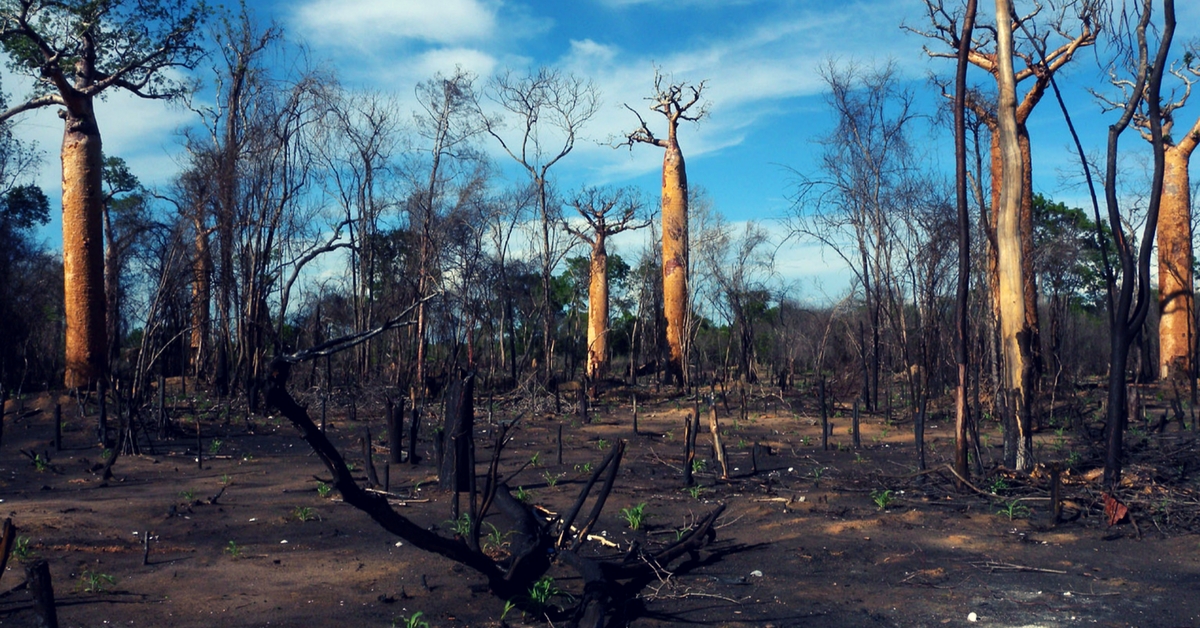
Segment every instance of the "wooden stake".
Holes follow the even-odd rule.
[[[557,429],[557,464],[562,466],[563,460],[563,426],[560,422]]]
[[[822,432],[822,447],[826,452],[829,448],[829,424],[826,404],[825,381],[823,377],[818,381],[818,392],[820,411],[820,417]]]
[[[855,399],[852,412],[852,436],[854,449],[861,449],[860,430],[860,416],[859,401]]]
[[[633,432],[635,436],[639,434],[638,422],[638,418],[637,399],[636,392],[631,395],[632,399],[632,416]]]
[[[710,415],[709,426],[713,441],[713,447],[716,458],[721,468],[721,479],[728,479],[728,467],[725,452],[725,448],[721,441],[719,423],[716,406],[714,404]]]
[[[148,531],[143,531],[143,560],[142,565],[145,566],[149,565],[149,561],[148,558],[150,550],[150,536]]]
[[[685,486],[692,486],[694,482],[692,475],[692,469],[694,457],[694,443],[693,416],[685,416],[684,429],[685,458],[683,468],[683,481]]]

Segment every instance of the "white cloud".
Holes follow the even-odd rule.
[[[311,0],[296,10],[295,17],[299,30],[312,41],[322,44],[364,48],[373,47],[388,40],[407,39],[440,44],[454,44],[485,39],[492,35],[496,27],[495,6],[478,0],[358,0],[351,2],[340,0]]]
[[[491,75],[498,65],[497,59],[485,52],[471,48],[439,48],[420,54],[413,65],[420,80],[431,77],[438,73],[449,76],[454,72],[455,68],[460,66],[465,70],[478,76],[485,77]]]

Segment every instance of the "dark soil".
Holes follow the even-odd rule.
[[[595,551],[620,557],[633,539],[660,544],[720,503],[728,504],[703,565],[681,574],[663,573],[627,605],[635,626],[927,626],[976,624],[983,626],[1200,626],[1200,539],[1193,532],[1200,500],[1188,473],[1196,466],[1195,433],[1170,426],[1164,434],[1130,438],[1141,462],[1132,464],[1122,498],[1133,515],[1112,528],[1107,523],[1090,446],[1070,434],[1047,429],[1037,436],[1040,460],[1070,463],[1064,489],[1066,522],[1051,526],[1047,475],[1041,470],[1028,478],[1000,472],[973,481],[982,493],[957,488],[942,467],[952,453],[952,428],[943,417],[927,428],[931,473],[916,474],[910,425],[864,416],[861,450],[850,447],[849,418],[835,416],[830,451],[821,449],[819,424],[795,397],[757,397],[743,421],[720,409],[731,479],[719,480],[705,428],[700,436],[699,490],[685,491],[681,481],[683,421],[690,405],[640,392],[638,436],[632,433],[628,390],[598,402],[591,424],[581,425],[569,414],[527,413],[503,457],[504,474],[537,457],[512,480],[532,502],[559,513],[571,504],[589,470],[619,438],[629,442],[619,481],[595,532],[618,546]],[[94,470],[102,459],[92,419],[83,420],[64,396],[64,450],[53,451],[52,398],[45,395],[8,407],[0,456],[0,517],[10,517],[29,544],[0,577],[0,626],[34,624],[22,566],[35,557],[49,560],[62,626],[220,626],[402,626],[416,613],[432,627],[539,624],[540,618],[504,611],[505,601],[488,594],[481,576],[381,531],[366,515],[317,490],[327,471],[285,419],[201,414],[202,466],[197,465],[195,423],[179,402],[176,437],[141,443],[142,453],[121,455],[108,482]],[[436,489],[428,423],[422,430],[423,463],[389,468],[389,488],[403,514],[450,537],[451,496]],[[327,431],[360,472],[364,463],[358,438],[368,424],[375,436],[374,464],[384,475],[384,421],[378,404],[361,403],[352,421],[344,410],[331,411]],[[555,567],[556,587],[576,597],[582,586],[573,571]],[[487,401],[479,406],[481,462],[490,457]],[[645,502],[643,528],[632,531],[620,511]],[[752,444],[769,446],[752,474]],[[496,400],[492,421],[512,418],[504,403]],[[562,463],[557,462],[558,425],[565,424]],[[143,538],[150,535],[148,562],[143,565]],[[492,551],[504,552],[504,539],[497,533]],[[991,423],[986,442],[1001,442]],[[487,520],[504,529],[502,516]]]

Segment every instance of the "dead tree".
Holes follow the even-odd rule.
[[[332,475],[332,484],[348,504],[366,513],[380,526],[418,548],[447,558],[484,575],[493,594],[522,606],[530,587],[558,562],[579,573],[585,586],[574,607],[551,618],[577,626],[603,626],[656,572],[681,558],[693,556],[715,537],[715,522],[725,508],[721,505],[695,523],[680,539],[654,552],[642,549],[625,560],[601,561],[585,553],[582,549],[612,490],[627,443],[619,441],[592,474],[567,516],[548,520],[515,498],[500,475],[500,454],[509,437],[510,425],[499,431],[482,492],[477,497],[472,491],[470,538],[445,537],[405,517],[390,506],[384,496],[364,490],[354,479],[343,457],[287,390],[288,378],[293,365],[349,349],[391,329],[414,325],[415,305],[375,329],[336,339],[294,354],[279,356],[272,360],[267,391],[267,402],[293,423]],[[497,559],[480,550],[479,524],[494,506],[511,522],[511,556]],[[598,483],[600,488],[587,515],[580,520],[584,505]],[[541,613],[543,608],[527,608],[530,612]],[[681,567],[697,564],[690,560]]]

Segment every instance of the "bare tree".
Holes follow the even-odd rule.
[[[550,201],[549,170],[573,150],[581,129],[600,109],[600,96],[592,82],[545,67],[518,76],[508,71],[494,78],[486,89],[487,97],[516,120],[511,129],[506,130],[503,117],[485,115],[481,103],[476,99],[476,107],[486,132],[496,140],[510,157],[524,168],[530,176],[540,230],[538,241],[541,266],[542,310],[543,376],[547,382],[553,375],[555,315],[551,302],[551,283],[553,270],[563,255],[563,248],[555,238],[560,210]]]
[[[589,379],[595,381],[605,375],[609,360],[608,344],[609,318],[608,238],[626,231],[640,229],[649,225],[649,219],[643,214],[641,201],[636,191],[630,189],[608,190],[588,186],[576,193],[569,202],[587,225],[587,229],[577,228],[568,221],[562,222],[565,229],[590,246],[591,250],[589,267],[587,353],[586,374]]]
[[[967,0],[963,18],[957,53],[957,63],[954,87],[953,115],[954,119],[956,205],[958,226],[958,275],[956,289],[956,315],[955,319],[957,335],[955,353],[957,369],[957,381],[955,403],[955,454],[954,469],[961,479],[969,477],[967,436],[970,419],[967,400],[969,377],[968,369],[969,353],[968,301],[970,278],[970,267],[971,229],[968,211],[966,123],[965,119],[966,79],[968,60],[977,10],[977,0]]]
[[[1108,387],[1104,486],[1111,491],[1119,485],[1122,467],[1123,436],[1128,420],[1126,373],[1130,346],[1141,331],[1150,304],[1150,258],[1163,196],[1166,165],[1161,94],[1162,81],[1175,28],[1174,0],[1162,0],[1163,22],[1160,28],[1159,45],[1155,58],[1150,59],[1148,38],[1154,1],[1143,0],[1134,30],[1136,42],[1131,53],[1132,83],[1126,92],[1127,99],[1118,121],[1109,127],[1105,181],[1105,195],[1109,221],[1120,266],[1120,289],[1114,294],[1115,276],[1108,274],[1111,338],[1111,357]],[[1119,138],[1132,122],[1139,106],[1144,100],[1154,156],[1154,166],[1145,226],[1136,254],[1122,223],[1116,187]]]
[[[662,115],[668,124],[666,138],[655,135],[637,110],[625,105],[638,118],[639,128],[627,134],[623,144],[631,147],[636,143],[650,144],[664,149],[662,203],[663,304],[667,325],[667,343],[670,354],[668,365],[669,373],[680,387],[687,386],[686,354],[684,350],[689,299],[688,284],[688,186],[684,158],[678,142],[677,132],[680,121],[697,122],[707,114],[707,104],[699,105],[705,86],[704,80],[694,85],[684,82],[673,82],[655,69],[654,95],[647,99],[651,102],[650,109]]]
[[[1036,285],[1032,249],[1032,161],[1027,123],[1034,109],[1044,96],[1055,74],[1073,59],[1079,49],[1094,45],[1099,27],[1095,16],[1099,3],[1093,0],[1075,1],[1052,0],[1047,3],[1036,3],[1030,13],[1019,17],[1013,10],[1007,16],[1007,31],[1024,33],[1025,39],[1013,43],[1013,56],[1024,66],[1014,70],[1015,85],[1032,79],[1031,84],[1016,106],[1016,132],[1022,167],[1011,175],[1020,178],[1022,187],[1019,227],[1022,239],[1024,312],[1032,335],[1030,340],[1036,387],[1041,370],[1040,343]],[[970,38],[964,40],[958,26],[963,15],[947,9],[945,0],[924,0],[931,31],[905,26],[909,31],[944,44],[947,49],[926,48],[927,55],[936,58],[957,58],[961,48],[968,46],[967,61],[990,74],[999,88],[1000,76],[998,43],[999,24],[981,23],[973,29]],[[992,208],[999,208],[1002,187],[1002,149],[999,139],[999,121],[995,103],[976,90],[965,93],[965,103],[986,125],[991,132]],[[992,249],[989,263],[993,316],[999,318],[999,284],[996,251]],[[992,211],[993,222],[989,226],[989,242],[993,242],[999,212]],[[1015,464],[1015,447],[1006,448],[1006,463]],[[1048,48],[1052,36],[1062,41],[1055,49]],[[1016,435],[1016,429],[1010,429],[1006,434]]]
[[[869,327],[869,351],[862,352],[863,365],[862,400],[869,409],[877,407],[884,348],[882,334],[890,293],[895,276],[894,225],[916,170],[917,157],[909,138],[918,115],[913,104],[914,94],[900,85],[894,65],[870,69],[854,66],[839,67],[831,61],[823,70],[823,77],[830,89],[826,99],[836,115],[835,129],[824,139],[820,175],[800,174],[799,189],[795,199],[795,230],[799,235],[815,240],[840,257],[852,271],[861,291]]]
[[[95,98],[109,89],[120,89],[144,98],[172,99],[180,95],[185,87],[170,76],[173,69],[194,67],[202,52],[195,39],[204,6],[184,0],[162,0],[151,2],[117,2],[10,0],[0,5],[0,43],[12,60],[12,68],[35,79],[34,95],[0,114],[1,121],[30,110],[50,106],[63,107],[58,113],[65,123],[61,154],[63,166],[63,215],[67,364],[64,381],[68,387],[85,387],[106,375],[106,356],[102,216],[102,177],[103,163],[100,129],[92,108]]]

